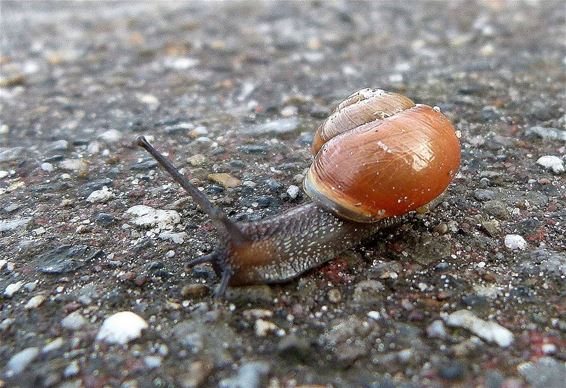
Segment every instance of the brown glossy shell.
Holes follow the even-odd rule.
[[[414,105],[382,119],[373,119],[332,137],[322,146],[308,172],[304,184],[305,191],[316,202],[344,218],[359,222],[371,222],[388,217],[397,216],[418,208],[430,202],[444,191],[457,172],[460,162],[460,145],[451,122],[437,109],[424,105]],[[392,110],[398,109],[398,101],[411,101],[392,94],[384,94],[394,99]],[[380,106],[387,105],[378,99]],[[355,122],[351,117],[346,121],[347,122]],[[364,111],[372,110],[364,107]]]
[[[312,146],[311,151],[315,156],[322,146],[329,140],[339,134],[355,128],[363,124],[377,120],[381,120],[402,111],[415,105],[413,101],[402,95],[377,89],[362,89],[352,94],[337,106],[330,116],[320,125],[315,134]]]

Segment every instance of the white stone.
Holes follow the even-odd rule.
[[[188,235],[184,232],[175,233],[167,231],[166,231],[159,233],[159,238],[163,240],[169,240],[177,244],[182,244],[187,236]]]
[[[13,296],[17,291],[19,291],[23,284],[23,281],[19,281],[15,283],[13,283],[7,286],[4,292],[4,295],[9,298]]]
[[[7,264],[8,263],[7,260],[3,259],[1,259],[0,262],[0,270],[2,270]]]
[[[258,308],[244,310],[242,314],[245,319],[257,319],[270,318],[273,316],[273,312],[271,310]]]
[[[9,174],[9,172],[5,170],[0,170],[0,179],[2,179],[8,176]]]
[[[107,143],[114,143],[119,141],[122,137],[123,136],[121,132],[115,129],[110,129],[98,135],[98,138],[106,142]]]
[[[42,235],[46,233],[46,231],[45,227],[41,226],[41,227],[34,229],[32,231],[36,236]]]
[[[59,349],[64,343],[64,341],[62,337],[58,337],[51,341],[43,347],[42,352],[42,353],[46,353]]]
[[[36,347],[29,347],[17,353],[11,357],[7,364],[7,370],[6,375],[9,377],[16,375],[24,371],[27,366],[36,358],[39,353],[39,349]]]
[[[285,106],[281,111],[281,115],[285,117],[288,117],[296,115],[298,112],[298,108],[295,106]]]
[[[504,243],[507,248],[514,250],[525,250],[527,246],[527,243],[523,237],[519,235],[514,234],[510,234],[505,236]]]
[[[195,128],[190,132],[190,136],[193,138],[197,138],[199,137],[208,135],[209,132],[207,128],[203,126],[199,126]]]
[[[114,314],[106,319],[103,323],[96,337],[97,341],[103,341],[112,344],[125,344],[130,341],[140,337],[143,329],[147,329],[148,325],[145,320],[134,313],[127,311],[123,311]]]
[[[51,163],[45,162],[40,165],[42,166],[40,166],[43,171],[50,172],[54,171],[54,167]]]
[[[26,304],[24,307],[26,309],[33,309],[38,307],[44,302],[45,298],[45,296],[43,295],[37,295],[30,298],[30,299]]]
[[[265,337],[268,333],[272,333],[278,331],[279,327],[273,323],[269,321],[261,319],[257,319],[255,322],[255,332],[256,336],[261,337]]]
[[[64,369],[63,374],[65,377],[69,377],[74,376],[78,374],[80,370],[80,368],[77,361],[76,360],[72,362]]]
[[[105,203],[116,196],[115,195],[114,193],[108,189],[109,188],[105,186],[100,190],[93,191],[93,192],[88,196],[87,201],[91,203]]]
[[[381,314],[377,311],[369,311],[367,314],[367,315],[370,319],[377,320],[381,319]]]
[[[149,369],[152,369],[160,367],[162,362],[162,358],[158,356],[147,356],[144,358],[144,362]]]
[[[70,171],[77,171],[84,170],[88,169],[88,165],[84,160],[80,159],[67,159],[62,161],[59,165],[62,169]]]
[[[426,329],[427,335],[432,338],[444,338],[446,335],[446,330],[443,321],[439,320],[434,320]]]
[[[559,157],[550,155],[546,155],[539,158],[536,163],[553,172],[553,173],[558,174],[565,171],[565,169],[563,161]]]
[[[508,347],[513,341],[513,334],[507,329],[495,322],[483,320],[474,315],[471,311],[465,310],[460,310],[451,314],[445,319],[448,326],[461,327],[469,330],[481,338],[489,342],[493,342],[502,347]]]
[[[82,316],[79,312],[75,311],[66,316],[61,322],[61,325],[65,328],[71,330],[78,330],[85,326],[88,322],[88,320]]]
[[[151,109],[156,109],[159,105],[160,104],[159,99],[155,96],[150,94],[136,93],[136,98],[141,102],[147,105]]]
[[[294,185],[290,185],[287,190],[287,193],[291,199],[296,199],[298,195],[300,190],[298,186]]]
[[[157,226],[162,229],[172,229],[175,224],[179,223],[181,219],[179,213],[174,210],[162,210],[143,205],[137,205],[130,208],[126,211],[126,214],[132,217],[132,222],[138,226],[147,227]]]
[[[165,57],[163,63],[166,68],[177,70],[185,70],[195,66],[199,64],[199,60],[195,58],[187,57]]]
[[[90,154],[95,154],[99,152],[101,147],[101,144],[97,141],[93,141],[92,143],[91,141],[87,147],[87,152]]]

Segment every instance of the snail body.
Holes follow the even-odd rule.
[[[445,190],[457,171],[460,161],[460,146],[452,124],[439,110],[425,105],[417,105],[404,96],[379,90],[363,89],[347,97],[317,130],[311,150],[315,158],[305,178],[304,190],[314,201],[291,209],[277,216],[255,223],[233,223],[199,191],[167,160],[142,137],[138,138],[138,144],[147,150],[193,198],[210,217],[218,230],[220,243],[211,254],[191,260],[187,265],[210,262],[221,280],[215,296],[222,296],[228,285],[238,285],[281,282],[291,279],[330,260],[343,251],[358,244],[365,238],[388,226],[400,222],[404,215],[431,202]]]

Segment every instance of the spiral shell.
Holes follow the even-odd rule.
[[[460,163],[460,145],[453,126],[440,110],[426,105],[416,105],[406,97],[393,93],[364,89],[347,98],[318,129],[312,149],[316,156],[305,178],[304,189],[313,200],[343,218],[359,222],[374,222],[381,219],[400,215],[416,209],[430,202],[443,192],[456,174]]]

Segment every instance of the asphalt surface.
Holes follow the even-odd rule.
[[[0,386],[121,387],[180,386],[319,386],[418,387],[423,386],[560,387],[566,379],[566,182],[564,168],[566,145],[566,8],[561,1],[339,2],[24,2],[0,1]],[[219,281],[209,264],[185,269],[186,260],[211,252],[217,237],[210,220],[133,141],[143,134],[179,166],[202,191],[233,220],[255,222],[309,201],[299,188],[310,161],[309,146],[314,130],[342,99],[365,86],[399,92],[418,102],[438,107],[455,123],[462,146],[462,166],[439,206],[424,214],[411,214],[403,224],[384,231],[298,279],[278,285],[230,288],[225,300],[215,301],[211,296]]]

